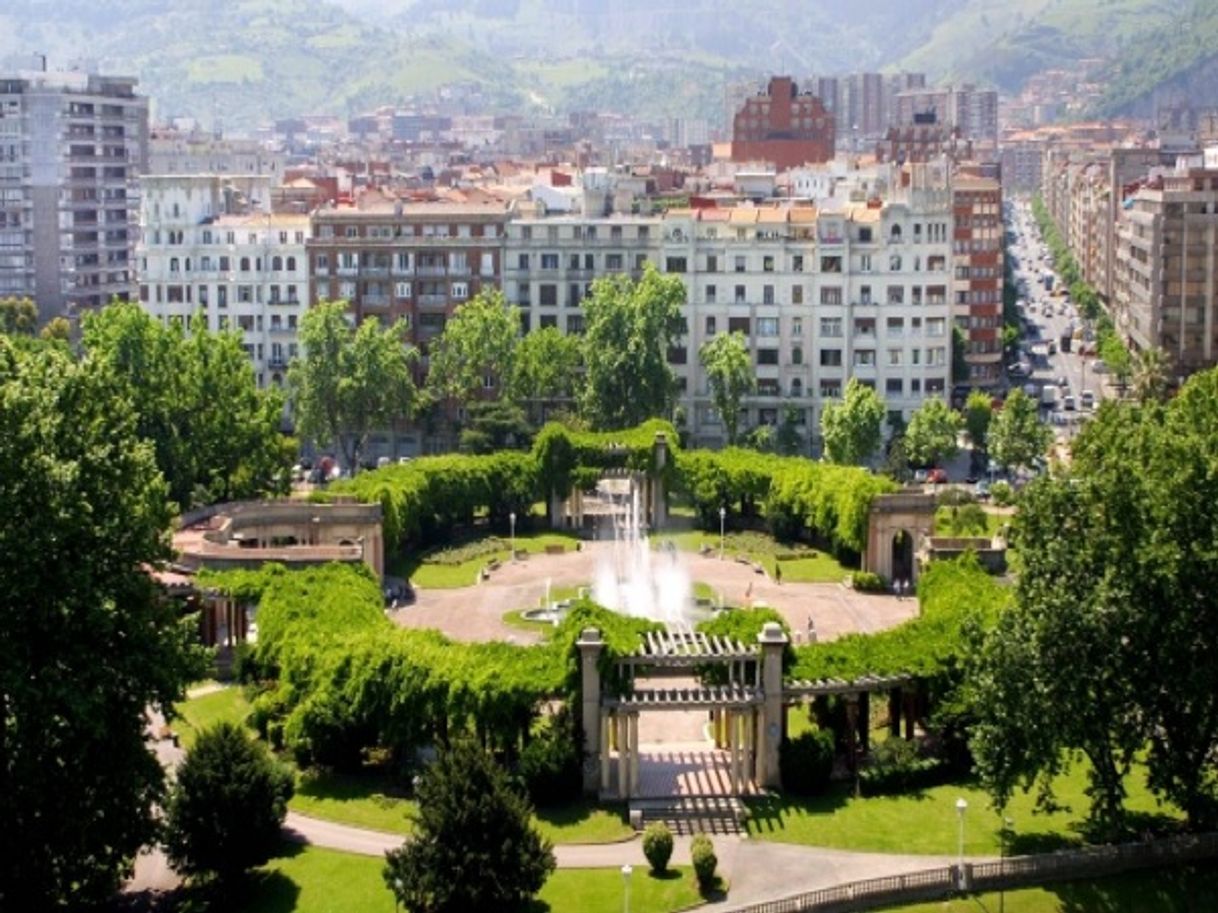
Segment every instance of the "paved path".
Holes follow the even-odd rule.
[[[455,640],[470,641],[503,640],[521,643],[537,642],[535,635],[503,624],[502,617],[506,612],[538,605],[546,592],[547,580],[553,587],[586,585],[595,578],[597,564],[610,543],[588,542],[581,551],[557,555],[536,554],[517,562],[506,562],[485,581],[475,586],[453,589],[418,589],[416,603],[390,615],[398,625],[438,629]],[[880,631],[897,625],[917,615],[917,601],[885,595],[857,593],[838,584],[812,583],[777,583],[766,575],[757,573],[750,566],[728,559],[683,552],[681,556],[692,580],[707,583],[721,593],[728,604],[743,604],[748,596],[754,605],[765,603],[782,613],[799,640],[806,631],[809,617],[814,621],[819,640],[830,640],[849,633]]]

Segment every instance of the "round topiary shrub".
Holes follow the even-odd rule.
[[[780,771],[784,790],[795,795],[816,795],[826,791],[830,783],[834,760],[834,740],[832,732],[825,730],[816,730],[803,733],[798,738],[785,740],[780,747]]]
[[[707,891],[714,887],[716,880],[717,859],[710,838],[701,833],[695,836],[691,844],[691,857],[694,870],[700,887],[703,891]]]
[[[664,823],[656,822],[646,826],[643,837],[643,851],[654,874],[661,875],[665,873],[673,852],[674,844],[673,836],[669,828]]]

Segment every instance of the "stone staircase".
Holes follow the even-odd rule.
[[[738,834],[742,831],[744,818],[747,812],[745,805],[737,797],[719,796],[685,796],[681,797],[630,800],[629,809],[629,820],[636,830],[642,830],[652,822],[664,822],[674,834],[688,834],[705,833],[709,835]]]

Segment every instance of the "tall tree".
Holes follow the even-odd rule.
[[[667,360],[668,351],[681,328],[681,310],[686,292],[679,276],[661,274],[649,263],[637,283],[623,275],[604,277],[593,283],[592,294],[584,300],[585,324],[583,356],[586,367],[586,383],[580,397],[581,414],[596,428],[617,429],[635,426],[650,418],[667,416],[671,406],[675,384],[673,372]]]
[[[170,486],[170,495],[183,509],[201,503],[248,497],[264,492],[284,490],[295,445],[282,435],[283,398],[279,390],[259,390],[238,332],[211,333],[199,319],[189,336],[179,321],[163,325],[133,303],[116,303],[84,319],[83,347],[94,358],[105,361],[126,384],[131,401],[137,406],[139,435],[152,442],[159,466]]]
[[[418,808],[415,833],[401,848],[386,853],[385,881],[402,905],[415,913],[462,913],[475,910],[521,910],[540,889],[556,865],[551,846],[532,826],[529,802],[509,782],[506,774],[486,751],[468,741],[441,750],[438,759],[423,772],[417,791]]]
[[[991,421],[988,434],[989,448],[995,460],[1004,467],[1029,467],[1039,457],[1044,455],[1052,439],[1052,430],[1039,420],[1037,402],[1016,388],[1007,398],[1002,409]]]
[[[431,345],[427,384],[437,399],[450,399],[463,406],[479,398],[489,377],[498,393],[503,394],[510,384],[521,323],[518,307],[508,305],[499,289],[483,292],[458,307],[440,335]]]
[[[792,405],[786,405],[783,410],[783,415],[775,436],[775,448],[778,453],[785,456],[798,455],[802,449],[803,442],[797,428],[802,422],[799,407]]]
[[[163,772],[145,744],[145,711],[149,704],[166,706],[182,697],[185,683],[202,672],[189,628],[159,596],[146,568],[169,558],[170,503],[150,444],[140,437],[128,386],[104,360],[91,356],[75,363],[61,346],[19,350],[0,337],[0,595],[0,882],[0,908],[31,910],[82,909],[112,893],[137,850],[155,835],[153,807],[162,795]]]
[[[355,329],[348,323],[346,301],[322,302],[303,316],[299,335],[304,353],[290,365],[288,377],[295,410],[298,433],[323,445],[331,442],[339,448],[344,465],[355,472],[371,432],[388,429],[395,421],[410,417],[419,401],[411,371],[418,352],[405,341],[407,328],[400,321],[383,330],[375,319],[367,319]]]
[[[525,407],[534,424],[539,424],[545,420],[550,410],[561,409],[573,414],[578,391],[582,383],[582,344],[579,335],[562,333],[557,327],[541,327],[525,335],[518,343],[512,377],[508,387],[509,398]]]
[[[1166,398],[1170,380],[1170,367],[1166,353],[1161,348],[1149,348],[1138,352],[1133,358],[1132,375],[1135,398],[1142,403],[1163,402]]]
[[[746,338],[742,332],[737,332],[715,335],[700,348],[699,355],[710,389],[712,400],[725,428],[728,445],[736,444],[742,397],[756,390],[756,380]]]
[[[822,411],[821,430],[827,457],[832,462],[845,465],[858,465],[870,458],[878,448],[881,440],[881,428],[885,415],[884,403],[873,388],[863,384],[855,377],[848,381],[843,401],[828,403]]]
[[[914,464],[929,465],[948,459],[959,450],[958,435],[963,423],[960,414],[949,408],[943,400],[936,398],[927,398],[913,414],[905,432],[904,445],[907,458]]]
[[[281,828],[293,790],[293,775],[272,758],[263,744],[255,742],[241,727],[229,722],[222,722],[202,732],[179,769],[167,803],[166,843],[170,860],[177,871],[191,875],[215,875],[223,883],[230,883],[253,867],[268,861],[282,842]]]
[[[989,395],[982,391],[974,389],[969,394],[965,404],[964,415],[964,426],[975,452],[988,452],[988,433],[993,414],[992,399]]]
[[[37,326],[37,308],[31,299],[8,296],[0,298],[0,333],[17,336],[33,336]]]

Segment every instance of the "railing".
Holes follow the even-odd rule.
[[[985,862],[953,865],[843,884],[778,899],[730,909],[734,913],[846,913],[902,903],[941,899],[959,891],[990,891],[1210,859],[1218,857],[1218,833],[1168,838],[1151,842],[1095,847]]]
[[[447,275],[447,268],[443,266],[416,266],[416,274],[421,277],[443,277]]]

